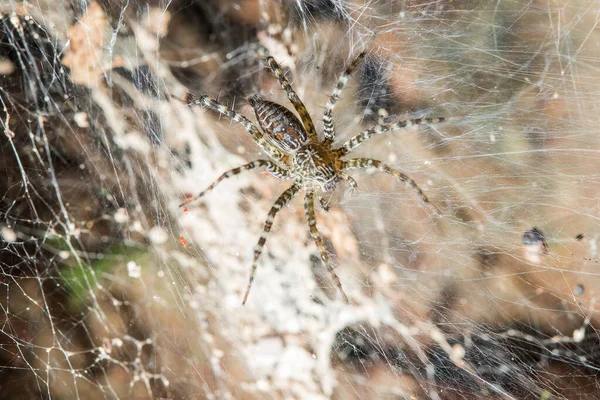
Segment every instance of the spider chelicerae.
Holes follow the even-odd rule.
[[[285,77],[284,71],[270,55],[263,60],[277,79],[300,117],[300,121],[290,110],[279,104],[268,101],[256,94],[250,96],[249,103],[253,109],[262,131],[244,116],[205,95],[199,97],[188,93],[187,104],[209,108],[241,124],[253,139],[272,160],[256,160],[225,172],[203,191],[181,203],[181,207],[204,196],[222,181],[247,170],[263,168],[279,179],[291,179],[294,183],[279,196],[270,210],[254,252],[254,257],[249,281],[242,304],[246,303],[256,272],[259,259],[276,215],[287,204],[303,189],[305,193],[304,207],[311,235],[320,251],[322,259],[345,302],[349,302],[339,278],[330,264],[325,246],[316,225],[315,212],[315,196],[318,196],[323,210],[328,211],[328,203],[319,195],[335,190],[341,180],[346,180],[354,189],[357,183],[345,171],[357,169],[375,169],[391,175],[413,189],[421,201],[438,212],[415,182],[408,176],[375,159],[367,158],[344,159],[348,154],[373,136],[415,125],[438,123],[451,119],[446,117],[414,119],[392,122],[390,117],[380,118],[379,123],[349,139],[340,146],[334,148],[335,132],[333,117],[334,107],[353,71],[366,55],[366,51],[358,55],[347,67],[339,79],[326,105],[323,118],[323,140],[320,140],[308,111]]]

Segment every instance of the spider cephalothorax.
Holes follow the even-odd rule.
[[[322,192],[333,191],[336,187],[340,180],[338,176],[339,165],[339,160],[336,153],[330,151],[329,145],[325,143],[310,143],[301,147],[293,156],[291,164],[296,175],[301,178],[305,182],[310,182],[318,185]]]
[[[291,111],[279,104],[265,100],[258,95],[251,96],[249,100],[262,131],[242,115],[206,96],[199,97],[189,94],[188,103],[202,106],[218,112],[243,125],[252,138],[272,160],[257,160],[225,172],[201,193],[183,202],[181,206],[202,197],[223,180],[247,170],[263,167],[279,179],[290,179],[295,182],[280,195],[270,210],[260,238],[254,251],[254,258],[249,281],[243,300],[245,304],[253,282],[257,267],[257,263],[278,211],[285,206],[303,189],[305,193],[305,211],[311,235],[320,250],[322,259],[328,269],[344,300],[349,302],[339,279],[329,262],[325,246],[316,226],[314,203],[315,195],[334,190],[342,179],[346,179],[355,187],[354,180],[343,171],[373,168],[391,175],[415,190],[421,201],[437,211],[422,191],[411,178],[376,159],[364,158],[342,159],[361,144],[373,136],[387,132],[425,123],[433,123],[442,122],[448,119],[443,117],[399,121],[391,124],[383,121],[349,139],[339,147],[333,148],[332,144],[335,138],[335,128],[333,122],[333,110],[352,72],[365,56],[364,51],[351,62],[339,79],[326,106],[323,119],[324,126],[323,139],[319,139],[308,111],[288,82],[282,69],[272,57],[266,56],[265,62],[276,77],[299,116],[300,120]],[[327,203],[319,196],[323,208],[327,208]]]

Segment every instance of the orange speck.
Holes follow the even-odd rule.
[[[188,213],[188,208],[186,207],[183,208],[183,213]]]
[[[186,248],[188,245],[187,241],[186,240],[183,236],[180,236],[179,240],[182,247]]]

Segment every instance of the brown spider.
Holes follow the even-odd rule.
[[[242,303],[246,303],[256,272],[258,259],[262,251],[276,215],[287,204],[304,188],[305,194],[305,211],[311,235],[319,248],[322,259],[346,303],[348,299],[336,274],[329,262],[327,252],[316,225],[314,203],[315,193],[319,194],[335,190],[341,179],[348,180],[352,187],[356,187],[356,182],[342,171],[373,168],[391,175],[414,190],[422,202],[437,210],[429,201],[424,193],[410,177],[390,167],[378,160],[367,158],[341,159],[373,136],[387,132],[425,123],[438,123],[449,119],[443,117],[406,120],[393,123],[386,123],[390,118],[381,119],[377,125],[360,133],[337,148],[332,147],[335,137],[335,131],[333,121],[333,110],[352,72],[365,56],[367,52],[363,52],[352,61],[340,77],[326,106],[323,119],[324,125],[324,139],[320,141],[308,111],[288,82],[281,67],[270,55],[265,58],[265,62],[275,76],[299,115],[300,120],[288,109],[276,103],[268,101],[255,94],[249,98],[249,103],[254,110],[262,132],[244,116],[206,96],[196,96],[188,94],[187,102],[191,105],[199,105],[216,111],[243,125],[252,138],[272,160],[257,160],[225,172],[203,191],[180,204],[180,208],[200,198],[213,189],[220,182],[243,171],[263,167],[278,179],[293,179],[295,183],[280,195],[268,213],[261,236],[254,250],[254,258],[248,285]],[[328,204],[319,196],[321,205],[327,212]]]

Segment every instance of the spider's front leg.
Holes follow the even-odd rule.
[[[349,304],[349,300],[343,289],[341,282],[339,278],[330,264],[326,249],[317,227],[316,222],[314,204],[314,194],[312,190],[307,190],[305,196],[305,211],[311,235],[320,250],[322,260],[332,277],[345,302]]]
[[[297,194],[302,187],[301,183],[297,182],[281,194],[270,210],[264,225],[263,230],[254,251],[254,257],[249,282],[243,299],[242,304],[245,305],[254,280],[258,264],[258,260],[262,252],[268,235],[272,227],[274,219],[278,212],[290,202]]]
[[[349,139],[340,147],[335,150],[340,158],[341,157],[350,153],[363,143],[377,135],[408,128],[415,125],[428,124],[436,124],[455,119],[463,118],[464,114],[459,116],[410,119],[396,122],[392,124],[378,124],[371,128],[361,132],[355,136]],[[380,120],[384,122],[390,117],[384,116]]]
[[[342,169],[346,170],[359,169],[368,169],[373,168],[391,175],[406,185],[414,190],[422,202],[433,210],[436,214],[441,215],[440,210],[432,204],[424,193],[419,187],[414,180],[407,175],[390,167],[384,163],[378,160],[366,158],[357,158],[343,161],[342,162]]]

